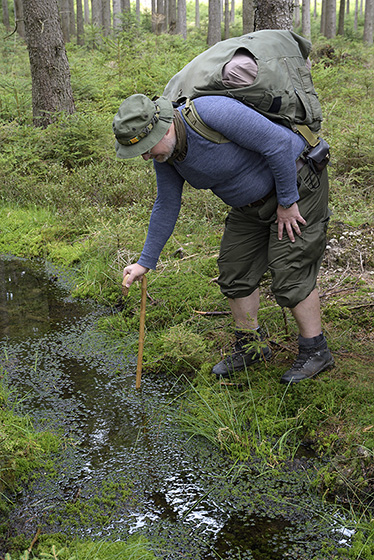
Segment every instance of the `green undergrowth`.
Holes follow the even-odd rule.
[[[65,534],[41,535],[32,550],[25,549],[23,553],[6,553],[4,560],[95,560],[151,560],[155,559],[154,554],[147,549],[147,541],[141,537],[133,538],[126,542],[119,541],[115,542],[99,541],[100,542],[85,541],[77,539],[73,541],[67,539],[66,535]]]
[[[33,471],[42,468],[53,473],[53,464],[50,458],[60,449],[61,441],[58,435],[50,432],[39,432],[35,430],[29,417],[15,414],[13,408],[9,403],[10,394],[4,383],[5,372],[3,370],[0,385],[0,513],[4,514],[12,504],[12,495],[21,488],[22,483],[26,482]]]

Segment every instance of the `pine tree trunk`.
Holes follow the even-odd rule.
[[[326,38],[334,38],[336,35],[336,0],[327,0],[326,7],[326,23],[325,34]]]
[[[230,17],[230,23],[233,25],[235,25],[235,0],[231,0]]]
[[[177,7],[177,26],[178,34],[182,35],[182,36],[185,40],[187,37],[187,15],[186,0],[178,0]]]
[[[221,4],[220,0],[209,0],[209,11],[208,32],[208,36],[207,40],[208,46],[212,46],[221,40]]]
[[[69,29],[71,37],[76,35],[75,13],[75,4],[74,0],[69,0]]]
[[[157,0],[157,6],[156,8],[157,12],[155,17],[156,19],[156,34],[159,35],[164,32],[165,26],[165,21],[166,19],[164,11],[164,1],[162,0]]]
[[[32,93],[33,121],[35,126],[46,127],[54,121],[57,113],[63,111],[71,115],[75,110],[70,80],[70,73],[58,11],[57,0],[24,0],[24,15],[32,81]]]
[[[100,29],[101,30],[103,26],[101,0],[91,0],[92,25],[93,25]]]
[[[242,20],[243,30],[243,34],[249,33],[253,31],[254,29],[254,15],[253,0],[243,0],[243,5],[242,3],[243,9]]]
[[[291,30],[293,26],[293,0],[257,0],[257,6],[255,12],[255,30],[268,29],[286,29]]]
[[[321,35],[325,36],[326,30],[326,8],[327,0],[322,0],[321,13],[320,31]]]
[[[374,8],[374,0],[366,0],[365,5],[365,11],[364,30],[364,34],[363,38],[364,42],[369,45],[373,45],[373,30]]]
[[[17,31],[20,36],[20,37],[25,38],[26,34],[25,30],[24,17],[24,12],[22,0],[14,0],[14,8],[16,25]]]
[[[89,0],[84,0],[84,23],[88,25],[90,22],[90,5]]]
[[[168,19],[169,33],[173,35],[177,33],[177,15],[176,0],[169,0],[168,9]]]
[[[310,4],[310,0],[303,0],[302,3],[302,33],[305,37],[310,39],[311,35],[311,25]]]
[[[228,39],[230,35],[230,5],[229,0],[224,0],[224,39]]]
[[[200,28],[200,7],[199,0],[195,0],[195,26],[196,28]]]
[[[7,0],[2,0],[2,22],[4,26],[8,31],[10,27],[9,11],[8,4]]]
[[[343,36],[344,34],[345,13],[345,0],[340,0],[339,12],[338,29],[337,34]]]
[[[120,28],[122,24],[122,21],[120,17],[121,13],[121,1],[119,0],[113,0],[112,4],[113,14],[113,28],[116,29]]]
[[[61,25],[64,41],[66,43],[70,42],[70,23],[69,21],[70,17],[69,0],[60,0],[59,3],[59,9]]]
[[[297,28],[300,26],[300,0],[295,0],[294,5],[294,27]]]
[[[111,29],[111,7],[110,0],[102,0],[102,15],[103,31],[105,36],[109,36]]]
[[[84,28],[83,9],[82,0],[77,0],[77,44],[82,46],[83,44],[84,46]]]

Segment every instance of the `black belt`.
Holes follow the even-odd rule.
[[[260,199],[254,202],[248,204],[245,206],[251,207],[255,207],[263,205],[263,204],[273,196],[276,194],[276,190],[274,189],[273,188],[270,192]]]

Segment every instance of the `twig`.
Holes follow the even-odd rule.
[[[287,316],[284,308],[282,308],[282,313],[284,321],[285,333],[286,337],[290,336],[289,335],[289,331],[288,326]]]
[[[15,23],[15,27],[13,31],[9,34],[4,37],[3,40],[5,40],[10,37],[14,34],[16,33],[18,25],[18,21],[20,20],[16,20]]]
[[[195,313],[206,316],[213,316],[230,315],[231,313],[231,311],[205,311],[193,310]]]
[[[34,545],[38,539],[40,535],[41,531],[39,527],[38,528],[32,541],[28,549],[28,551],[30,554]]]
[[[374,307],[374,303],[363,303],[355,306],[351,306],[347,308],[349,309],[358,309],[363,308]]]

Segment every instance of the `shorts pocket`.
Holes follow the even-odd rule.
[[[306,162],[298,173],[297,178],[297,182],[300,195],[304,190],[313,192],[320,187],[320,179],[319,175],[314,172]]]

